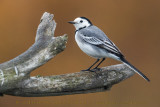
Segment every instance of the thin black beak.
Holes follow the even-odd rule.
[[[72,21],[67,22],[71,24],[76,24],[76,22]]]

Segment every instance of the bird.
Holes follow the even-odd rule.
[[[146,76],[130,63],[127,61],[125,57],[119,49],[107,36],[103,31],[96,26],[92,24],[92,23],[88,18],[84,17],[77,17],[74,21],[70,21],[67,23],[73,24],[76,30],[75,31],[75,40],[82,51],[88,55],[92,57],[98,59],[87,69],[81,71],[89,71],[93,72],[96,70],[100,70],[100,68],[98,68],[103,61],[107,58],[111,58],[115,60],[119,61],[123,63],[129,67],[131,69],[142,77],[147,81],[149,82],[150,80]],[[94,66],[96,66],[92,69],[90,69]]]

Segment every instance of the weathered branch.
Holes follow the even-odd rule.
[[[125,66],[126,65],[120,64],[119,65],[115,65],[107,67],[102,68],[102,71],[92,72],[80,72],[69,74],[53,76],[39,77],[32,77],[28,79],[27,79],[19,84],[17,89],[11,90],[11,91],[6,93],[6,94],[18,96],[33,97],[48,96],[52,96],[67,95],[74,94],[89,93],[105,91],[111,88],[112,86],[113,85],[118,83],[128,78],[134,74],[134,72],[130,69]]]
[[[51,59],[56,55],[65,49],[65,45],[67,40],[67,36],[53,37],[56,25],[55,21],[51,19],[53,19],[53,15],[48,13],[44,13],[41,19],[41,22],[38,27],[35,43],[25,52],[17,57],[9,61],[2,64],[0,64],[0,93],[1,93],[9,95],[29,97],[44,96],[52,96],[65,95],[74,94],[87,93],[104,91],[110,89],[113,85],[118,83],[128,78],[134,74],[134,72],[126,66],[122,64],[116,65],[111,66],[102,68],[102,71],[90,72],[80,72],[69,74],[50,76],[40,77],[42,76],[30,77],[29,75],[32,71],[40,66],[41,66]]]
[[[17,86],[17,82],[18,83],[29,77],[29,74],[35,69],[44,64],[55,56],[59,53],[64,50],[67,39],[67,37],[66,35],[58,37],[54,37],[53,38],[56,25],[55,21],[53,19],[52,21],[53,15],[48,13],[44,13],[41,19],[41,22],[38,27],[37,31],[36,40],[35,42],[27,51],[13,59],[7,62],[0,64],[0,73],[1,71],[0,80],[0,93],[3,93],[7,91],[7,90],[11,90],[15,88]]]

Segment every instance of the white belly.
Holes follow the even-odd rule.
[[[76,41],[81,50],[88,55],[95,58],[100,58],[109,57],[108,53],[106,51],[95,46],[90,44],[83,41],[78,38],[77,34],[76,32],[75,39]]]
[[[90,56],[98,59],[102,58],[106,58],[107,57],[112,58],[116,60],[120,60],[119,57],[118,57],[115,55],[108,52],[107,51],[107,50],[100,48],[94,45],[88,43],[82,40],[81,41],[81,37],[80,39],[79,37],[76,32],[75,39],[76,41],[81,50],[85,53]]]

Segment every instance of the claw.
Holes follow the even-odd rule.
[[[100,68],[93,68],[95,69],[89,70],[91,69],[82,70],[80,70],[84,72],[85,71],[94,72],[96,74],[96,78],[100,77],[99,76],[99,75],[96,71],[98,70],[96,69],[100,70]]]
[[[97,71],[101,71],[101,68],[94,68],[91,70]]]
[[[95,71],[88,69],[84,70],[80,70],[84,72],[85,71],[95,72]]]

